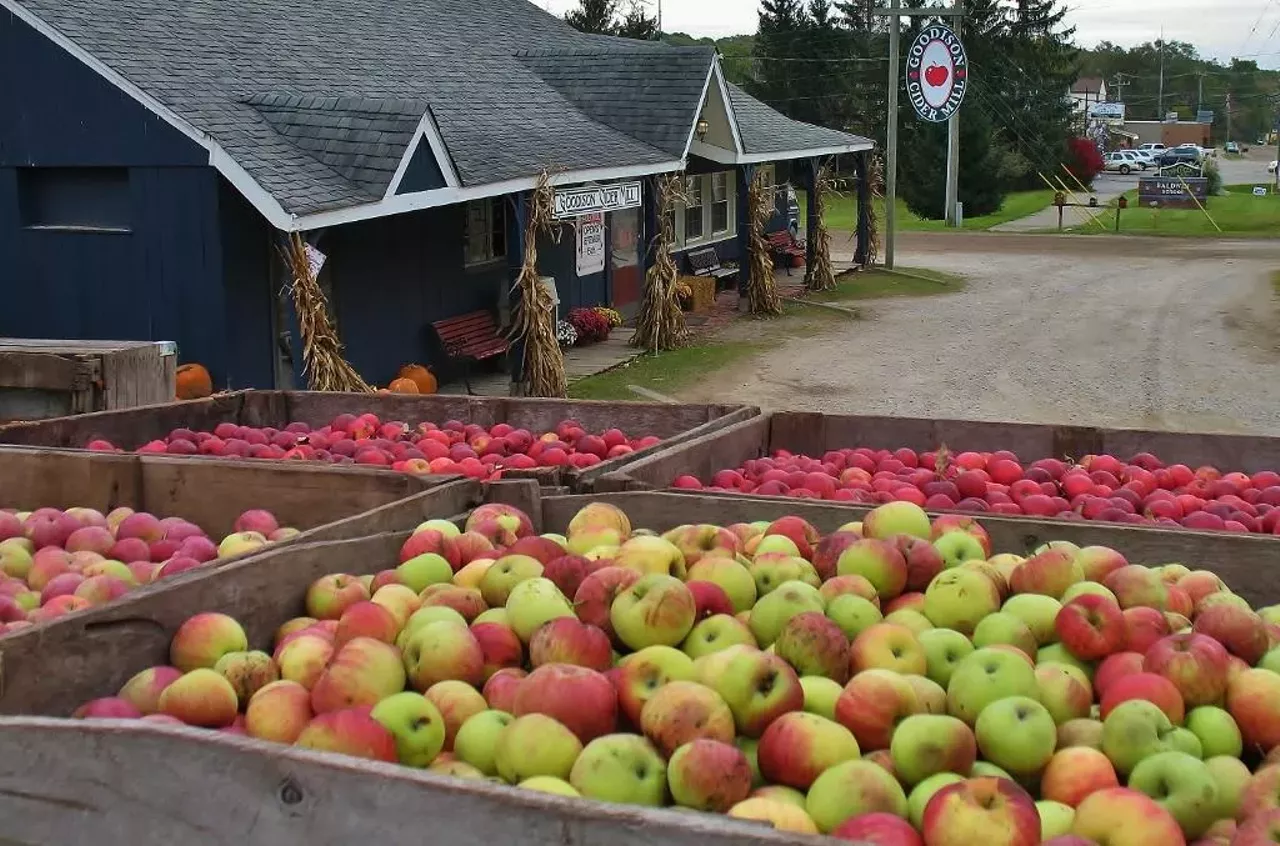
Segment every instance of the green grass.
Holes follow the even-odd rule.
[[[1012,193],[1007,196],[1000,210],[992,214],[978,217],[965,217],[962,229],[970,231],[979,231],[989,229],[994,226],[1027,216],[1045,208],[1053,202],[1053,192],[1045,189]],[[829,198],[826,219],[828,230],[853,231],[856,227],[856,198],[851,192],[845,195]],[[898,231],[948,231],[943,221],[922,219],[910,211],[900,197],[896,203]],[[798,191],[802,227],[806,219],[806,207],[805,192]],[[883,224],[884,216],[884,199],[878,198],[874,200],[877,217]]]
[[[1252,196],[1252,184],[1226,186],[1227,194],[1208,198],[1204,207],[1218,227],[1199,208],[1179,209],[1156,209],[1138,206],[1136,192],[1125,193],[1130,205],[1120,215],[1120,234],[1183,237],[1280,237],[1280,194],[1270,193],[1263,197]],[[1106,229],[1093,224],[1077,226],[1067,230],[1079,234],[1094,234],[1115,233],[1115,213],[1112,209],[1099,217]]]
[[[919,268],[900,268],[901,272],[878,269],[844,275],[834,291],[813,295],[815,299],[826,301],[855,300],[902,296],[928,296],[958,292],[964,288],[965,282],[963,276]]]
[[[718,369],[725,367],[762,349],[762,344],[743,342],[726,342],[695,345],[656,354],[645,354],[626,365],[576,381],[569,386],[569,396],[578,399],[646,401],[647,398],[631,390],[629,386],[634,385],[665,394],[670,394]]]

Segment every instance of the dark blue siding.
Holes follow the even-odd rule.
[[[222,286],[207,306],[213,321],[225,314],[225,382],[237,388],[251,387],[268,388],[275,387],[275,348],[276,332],[273,322],[275,311],[271,270],[280,236],[235,189],[223,180],[219,180],[217,199],[218,225],[221,235]],[[296,363],[301,366],[301,349],[295,328],[293,333]]]
[[[561,227],[559,243],[545,236],[539,240],[539,270],[542,275],[555,277],[560,303],[559,312],[562,320],[572,308],[601,305],[609,302],[605,271],[580,278],[577,273],[577,263],[576,232],[570,220]],[[608,267],[608,258],[606,254],[606,270]],[[610,243],[606,234],[606,244]]]
[[[424,138],[411,159],[396,193],[401,194],[437,189],[445,186],[446,182],[435,159],[432,149]]]

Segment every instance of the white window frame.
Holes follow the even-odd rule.
[[[494,235],[497,227],[505,228],[505,207],[501,198],[489,198],[463,203],[464,219],[464,230],[463,247],[465,268],[485,267],[506,259],[504,231],[504,252],[500,255],[494,254],[493,249]],[[483,210],[485,246],[483,257],[473,257],[471,249],[472,235],[470,229],[473,210]],[[495,215],[495,208],[500,212]]]
[[[686,207],[682,202],[675,205],[675,223],[676,249],[683,249],[721,242],[735,238],[737,234],[737,173],[732,170],[686,176],[691,180],[698,180],[701,187],[702,206],[697,207],[702,215],[702,233],[699,237],[691,239],[685,236]],[[712,212],[715,178],[720,176],[724,178],[728,208],[727,229],[712,231]]]

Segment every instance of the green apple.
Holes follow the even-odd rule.
[[[454,622],[465,627],[468,625],[466,620],[457,610],[444,606],[426,606],[414,611],[409,617],[397,638],[397,645],[402,651],[413,634],[431,624],[437,622]]]
[[[944,533],[933,542],[934,547],[942,558],[945,568],[954,568],[969,560],[985,560],[987,556],[981,542],[974,535],[962,530],[952,530]]]
[[[1180,752],[1167,750],[1144,758],[1134,767],[1128,781],[1128,786],[1147,794],[1170,813],[1180,825],[1189,840],[1197,838],[1218,818],[1220,799],[1216,779],[1202,760]]]
[[[1169,739],[1175,728],[1165,713],[1156,705],[1145,700],[1129,700],[1121,703],[1111,710],[1103,722],[1102,750],[1120,774],[1128,774],[1143,759],[1161,752],[1169,751],[1173,748]]]
[[[1265,669],[1274,672],[1280,673],[1280,648],[1273,648],[1264,654],[1257,665],[1258,668]],[[1273,607],[1280,608],[1280,606],[1274,606]]]
[[[936,792],[946,785],[965,780],[965,775],[948,772],[942,772],[928,777],[916,784],[908,796],[908,818],[915,829],[920,830],[923,823],[923,816],[925,807]]]
[[[509,619],[505,607],[498,608],[490,608],[477,615],[473,621],[473,624],[488,623],[497,623],[510,628]]]
[[[820,676],[802,676],[800,681],[804,694],[804,710],[810,713],[817,714],[831,720],[835,720],[835,705],[844,687],[832,679]]]
[[[523,788],[535,791],[576,798],[582,796],[569,783],[561,779],[549,776],[534,776],[520,782],[517,786]]]
[[[414,692],[400,692],[384,698],[373,707],[370,716],[390,732],[394,739],[399,760],[403,764],[415,767],[426,767],[433,761],[443,748],[446,736],[445,720],[436,706],[422,695]]]
[[[817,588],[799,581],[788,581],[761,597],[751,611],[749,625],[752,633],[761,647],[766,647],[775,641],[785,625],[792,617],[805,612],[816,612],[821,614],[825,612],[825,602]]]
[[[1204,759],[1203,748],[1198,737],[1188,729],[1175,726],[1168,736],[1167,741],[1170,750],[1182,752],[1198,759]]]
[[[1233,717],[1226,711],[1220,708],[1206,705],[1193,708],[1185,715],[1185,725],[1200,741],[1204,757],[1230,756],[1238,759],[1242,753],[1243,745],[1241,733]]]
[[[1103,725],[1101,720],[1090,718],[1069,719],[1058,726],[1058,745],[1060,749],[1072,746],[1085,746],[1096,749],[1101,750],[1101,744]]]
[[[666,764],[652,744],[642,736],[627,734],[611,734],[593,739],[578,757],[567,780],[584,797],[603,801],[659,807],[665,803],[667,788]]]
[[[758,541],[752,554],[755,558],[768,553],[780,553],[790,556],[800,556],[800,550],[793,540],[786,535],[765,535]]]
[[[1055,750],[1057,742],[1057,727],[1051,714],[1040,702],[1028,696],[1011,696],[994,701],[983,708],[976,722],[975,733],[983,758],[1007,770],[1017,776],[1029,777],[1039,772],[1048,762]]]
[[[1039,594],[1020,594],[1009,597],[1000,610],[1018,617],[1026,623],[1040,645],[1051,643],[1057,639],[1055,627],[1056,616],[1061,609],[1061,602],[1051,597]]]
[[[1037,666],[1035,671],[1039,692],[1038,699],[1047,709],[1058,725],[1077,719],[1085,719],[1091,714],[1093,698],[1092,686],[1085,674],[1076,667],[1063,664],[1045,663]]]
[[[998,700],[1015,696],[1034,698],[1039,692],[1033,668],[1027,661],[1010,651],[989,648],[976,650],[960,661],[947,684],[948,712],[973,726],[981,712],[990,704]]]
[[[804,693],[798,677],[790,666],[781,657],[765,652],[744,650],[731,656],[715,680],[714,688],[729,706],[733,714],[738,733],[752,737],[759,737],[768,725],[782,714],[803,709]]]
[[[758,646],[748,626],[736,618],[727,614],[718,614],[706,618],[696,623],[681,645],[681,649],[690,657],[694,659],[723,650],[734,645]]]
[[[891,758],[897,779],[907,785],[914,785],[936,774],[967,772],[975,762],[977,750],[973,731],[961,720],[947,715],[914,714],[901,721],[893,731],[890,749]]]
[[[769,785],[755,789],[751,793],[751,798],[760,798],[791,805],[801,810],[805,810],[806,802],[806,797],[805,793],[795,788],[784,785]]]
[[[928,540],[931,536],[931,525],[928,515],[919,505],[906,501],[894,501],[877,507],[867,514],[863,521],[862,532],[865,537],[881,539],[887,539],[897,535],[907,535]]]
[[[719,585],[729,598],[735,613],[750,610],[757,598],[757,585],[748,568],[738,561],[723,555],[700,559],[688,569],[686,581],[707,581]]]
[[[763,785],[764,781],[759,769],[758,756],[759,739],[737,735],[734,740],[734,744],[746,757],[751,768],[753,789]]]
[[[0,545],[0,573],[10,577],[25,580],[33,564],[32,555],[24,548],[15,544]]]
[[[497,774],[510,784],[516,784],[534,776],[551,776],[562,779],[567,778],[583,748],[575,734],[562,724],[548,716],[534,713],[521,716],[512,721],[498,736],[494,752],[494,762]]]
[[[822,833],[829,833],[846,820],[865,813],[886,812],[905,818],[908,809],[906,796],[900,784],[886,769],[871,761],[860,759],[840,763],[825,770],[812,784],[806,797],[806,811]]]
[[[435,553],[423,553],[405,561],[395,568],[402,582],[413,591],[419,593],[430,585],[450,582],[453,577],[453,569],[446,559]]]
[[[1069,834],[1074,820],[1075,809],[1063,803],[1047,800],[1036,801],[1036,807],[1041,823],[1041,838],[1045,840]]]
[[[453,751],[457,758],[472,765],[488,776],[497,775],[495,756],[498,739],[502,731],[516,719],[508,712],[497,710],[485,710],[471,716],[458,729],[454,739]]]
[[[978,760],[974,765],[970,771],[969,776],[974,777],[986,776],[1014,780],[1013,775],[996,765],[986,761]]]
[[[567,549],[568,540],[565,535],[556,533],[544,533],[539,537],[555,542],[563,549]]]
[[[634,651],[655,645],[678,646],[688,635],[695,624],[697,609],[693,594],[683,582],[673,576],[658,574],[651,574],[642,577],[615,597],[610,608],[610,622],[618,639]]]
[[[420,531],[433,530],[438,532],[445,537],[455,537],[461,534],[461,531],[455,523],[448,519],[431,519],[419,524],[413,531],[415,534]]]
[[[491,607],[500,607],[505,605],[514,587],[523,581],[543,576],[543,564],[531,556],[515,554],[503,556],[495,561],[485,572],[481,578],[479,588],[486,603]]]
[[[1091,683],[1093,678],[1095,667],[1092,663],[1083,661],[1075,656],[1061,643],[1051,643],[1041,646],[1034,659],[1038,665],[1053,663],[1071,666],[1080,670]]]
[[[551,580],[539,576],[519,582],[511,590],[505,606],[510,626],[524,643],[528,643],[534,631],[549,621],[563,617],[575,617],[572,604],[559,590]]]
[[[998,644],[1011,645],[1021,650],[1034,660],[1038,650],[1038,641],[1028,625],[1020,618],[1003,610],[984,617],[978,624],[973,633],[973,642],[976,647],[982,648]]]
[[[885,615],[883,622],[904,626],[916,635],[937,627],[920,611],[908,608],[900,608]]]
[[[1114,593],[1103,585],[1097,582],[1089,581],[1082,581],[1069,586],[1063,594],[1061,601],[1064,605],[1080,595],[1091,594],[1103,596],[1118,603]]]
[[[1225,755],[1207,758],[1204,763],[1213,777],[1218,789],[1219,805],[1217,813],[1218,818],[1232,819],[1236,817],[1240,808],[1242,793],[1252,777],[1248,767],[1239,758]]]
[[[865,629],[874,624],[882,621],[883,615],[879,608],[866,598],[851,594],[842,594],[828,601],[825,614],[841,628],[847,638],[852,640]]]
[[[807,571],[812,569],[808,562],[798,556],[773,553],[759,556],[749,564],[748,569],[756,589],[757,600],[789,581],[806,581]]]
[[[1044,543],[1034,549],[1032,555],[1038,555],[1047,551],[1054,550],[1065,551],[1074,555],[1080,552],[1080,548],[1077,544],[1067,541],[1056,540]]]
[[[935,628],[920,633],[917,637],[925,653],[927,667],[926,676],[945,688],[948,684],[955,669],[962,660],[974,651],[974,647],[970,640],[958,632],[944,628]]]

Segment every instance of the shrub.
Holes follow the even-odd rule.
[[[1104,170],[1104,161],[1095,142],[1087,138],[1074,137],[1067,140],[1067,148],[1066,165],[1069,171],[1084,185],[1089,186],[1097,175]]]
[[[1207,188],[1208,196],[1215,196],[1223,193],[1223,181],[1220,169],[1218,163],[1213,158],[1206,158],[1202,170],[1204,177],[1208,179]]]
[[[567,319],[577,333],[577,344],[582,345],[594,343],[607,339],[611,329],[608,319],[593,308],[575,308],[568,313]]]
[[[577,333],[572,324],[567,321],[562,320],[557,322],[556,331],[557,339],[561,347],[569,347],[574,345],[578,339]]]
[[[623,324],[623,318],[619,311],[609,307],[599,306],[593,309],[607,320],[611,328],[617,328]]]

